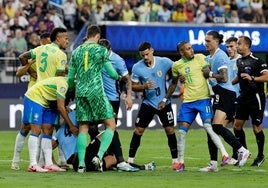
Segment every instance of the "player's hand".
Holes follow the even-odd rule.
[[[162,110],[165,106],[165,102],[161,101],[158,105],[158,110]]]
[[[151,81],[147,81],[144,85],[145,90],[146,89],[149,89],[153,87],[155,84],[155,82]]]
[[[73,126],[70,127],[70,131],[71,131],[73,135],[77,136],[79,132],[79,131],[78,127],[77,127],[73,125]]]
[[[127,110],[131,110],[131,109],[133,105],[133,102],[131,94],[129,97],[128,95],[125,99],[125,103]]]

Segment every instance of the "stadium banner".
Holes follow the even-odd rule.
[[[21,120],[24,108],[23,101],[23,99],[0,99],[1,108],[0,111],[0,131],[15,130],[19,130],[21,125]],[[122,100],[119,111],[118,118],[117,128],[120,129],[134,129],[135,121],[141,102],[141,100],[136,98],[133,102],[133,106],[131,110],[127,111],[124,102]],[[180,108],[180,103],[178,99],[176,98],[172,98],[172,108],[174,113],[175,123],[177,119],[177,113],[179,106]],[[162,128],[162,126],[157,116],[155,116],[148,128],[151,129],[157,129]],[[263,122],[264,127],[268,128],[268,106],[266,102],[266,109],[264,115],[264,124]],[[192,128],[200,128],[202,124],[200,118],[197,118],[195,122],[193,123]],[[249,122],[247,122],[246,127],[250,126]],[[101,124],[99,128],[103,128]]]
[[[224,35],[224,41],[228,38],[232,36],[239,37],[237,36],[246,35],[252,39],[252,51],[256,53],[259,52],[268,52],[268,43],[266,42],[268,38],[268,29],[267,24],[205,24],[199,25],[195,24],[159,23],[154,23],[124,22],[110,22],[106,21],[101,23],[104,28],[102,29],[104,32],[104,36],[111,41],[113,51],[138,51],[138,46],[141,41],[149,41],[152,45],[155,51],[162,52],[176,52],[176,48],[178,43],[182,41],[189,41],[193,45],[193,49],[197,52],[206,52],[205,43],[205,35],[207,31],[211,30],[215,30]],[[221,46],[225,51],[224,42]]]

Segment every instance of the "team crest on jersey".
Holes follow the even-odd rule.
[[[65,93],[66,92],[66,88],[65,87],[61,87],[60,90],[61,93]]]
[[[61,63],[61,65],[66,65],[68,63],[64,60],[62,60]]]
[[[185,69],[185,73],[190,73],[190,67],[186,67]]]
[[[158,77],[161,77],[162,76],[162,72],[163,71],[159,70],[157,72]]]
[[[38,121],[39,117],[39,114],[37,113],[35,113],[33,117],[34,117],[34,121]]]

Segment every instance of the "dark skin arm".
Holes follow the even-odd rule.
[[[69,127],[71,132],[73,132],[71,133],[77,136],[79,131],[77,127],[73,124],[68,115],[68,112],[66,108],[65,107],[65,100],[63,98],[59,97],[57,97],[57,108],[60,113],[61,116]]]
[[[179,77],[173,77],[172,80],[172,82],[169,87],[166,94],[165,98],[167,99],[171,97],[171,96],[174,92],[176,88],[178,83]],[[165,107],[165,102],[161,101],[158,105],[158,109],[161,110]]]

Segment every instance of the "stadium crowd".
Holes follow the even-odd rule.
[[[31,49],[39,45],[38,40],[38,35],[47,32],[51,32],[54,27],[62,27],[71,30],[78,31],[86,24],[97,23],[101,21],[128,21],[151,22],[193,23],[201,24],[204,23],[267,23],[268,19],[268,0],[176,0],[90,0],[67,0],[61,1],[51,0],[0,0],[0,57],[18,57],[19,54],[28,49]]]

